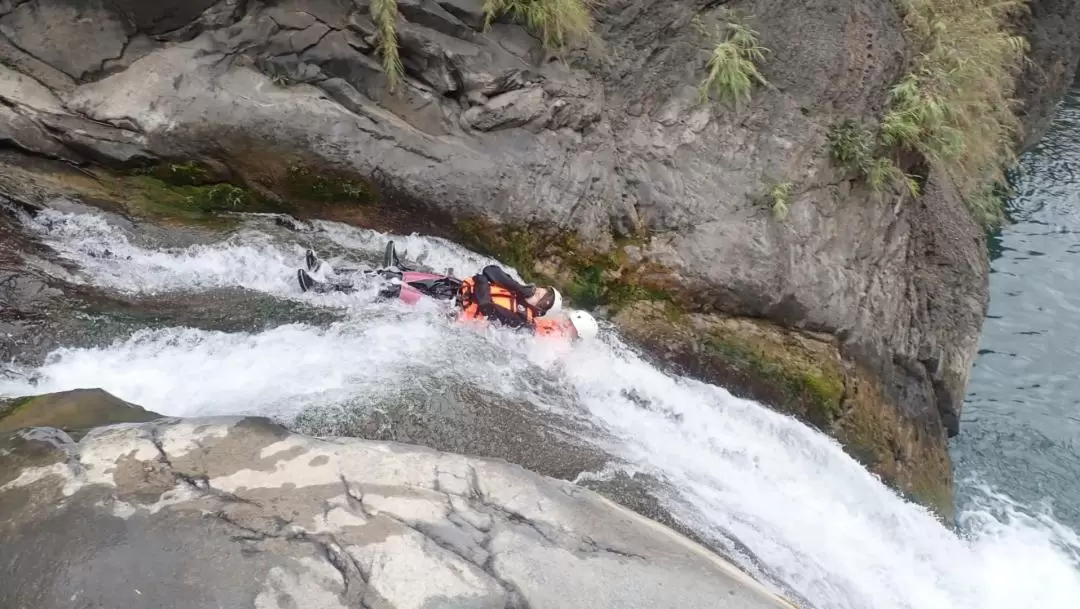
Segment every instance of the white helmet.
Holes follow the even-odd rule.
[[[547,286],[547,289],[550,290],[553,295],[553,303],[549,309],[539,316],[544,318],[553,317],[562,311],[563,299],[560,292],[552,286]]]
[[[568,316],[571,323],[581,339],[591,339],[596,337],[599,332],[599,326],[595,318],[587,312],[583,311],[571,311]]]

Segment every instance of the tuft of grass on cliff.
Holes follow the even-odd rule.
[[[827,137],[827,144],[832,162],[844,170],[857,172],[859,176],[867,182],[875,192],[881,193],[886,185],[894,185],[904,189],[914,197],[920,195],[920,187],[915,176],[905,173],[894,160],[890,150],[878,141],[870,130],[851,119],[848,119],[833,127]]]
[[[596,0],[484,0],[485,29],[489,28],[492,22],[500,16],[507,15],[540,38],[545,48],[560,52],[575,43],[593,40],[594,35],[591,7]],[[371,0],[371,14],[377,30],[377,52],[381,56],[384,70],[388,77],[390,90],[394,90],[404,77],[404,69],[400,58],[396,30],[398,13],[397,0]]]
[[[888,184],[901,185],[917,195],[917,182],[901,169],[902,160],[916,154],[926,161],[932,169],[948,176],[958,187],[973,216],[988,227],[1002,220],[1001,201],[997,185],[1005,182],[1004,171],[1016,162],[1014,148],[1020,127],[1013,96],[1017,77],[1029,47],[1026,39],[1009,31],[1017,13],[1027,10],[1027,0],[894,0],[903,18],[906,32],[915,52],[910,71],[890,90],[889,105],[875,133],[849,120],[834,127],[828,141],[831,157],[838,166],[857,170],[876,191]]]
[[[730,100],[736,104],[749,101],[754,84],[767,84],[758,67],[758,63],[764,60],[764,53],[769,51],[758,44],[758,33],[738,20],[730,19],[714,34],[718,40],[707,64],[707,73],[699,87],[702,102],[707,102],[714,93],[721,101]],[[699,30],[703,27],[698,20]]]
[[[777,220],[783,220],[787,215],[789,211],[791,197],[794,191],[794,185],[790,182],[773,184],[769,190],[768,196],[771,200],[771,205],[773,213]]]
[[[489,28],[492,21],[502,15],[508,15],[539,37],[546,48],[561,51],[572,44],[589,40],[593,35],[593,24],[590,9],[595,0],[484,0],[485,28]]]
[[[397,0],[372,0],[370,8],[372,17],[377,29],[377,52],[382,58],[384,71],[388,79],[391,93],[403,78],[404,70],[399,54],[396,30],[396,23],[398,15]]]
[[[913,69],[892,89],[889,109],[880,124],[883,144],[900,150],[917,151],[935,168],[951,177],[967,201],[972,212],[983,222],[991,223],[1000,219],[1000,209],[986,209],[984,194],[992,183],[1004,181],[1004,169],[1016,162],[1013,151],[1020,124],[1015,112],[1017,103],[1013,96],[1016,80],[1029,47],[1027,40],[1009,30],[1019,12],[1027,10],[1027,0],[895,0],[899,5],[907,31],[916,51]]]

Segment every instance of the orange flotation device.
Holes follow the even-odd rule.
[[[459,321],[479,320],[486,319],[475,300],[474,295],[475,280],[472,276],[463,281],[457,298],[461,311],[458,317]],[[511,311],[518,310],[518,300],[512,291],[493,283],[490,286],[491,299],[494,305],[503,307]],[[536,320],[533,309],[528,306],[524,306],[526,321],[529,325],[534,324]]]
[[[572,324],[567,319],[552,319],[537,317],[531,306],[524,306],[527,324],[533,328],[537,336],[564,338],[568,339],[577,336]],[[481,322],[487,321],[485,315],[481,312],[473,294],[475,279],[471,277],[463,280],[457,299],[460,310],[457,319],[458,323]],[[518,300],[514,293],[492,282],[490,286],[491,297],[493,304],[514,311],[518,309]]]

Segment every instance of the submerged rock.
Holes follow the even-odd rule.
[[[220,418],[119,425],[95,429],[77,443],[56,429],[39,428],[0,436],[0,554],[8,558],[0,567],[0,605],[67,608],[73,602],[93,606],[334,608],[359,607],[418,609],[423,607],[648,608],[672,606],[742,609],[791,609],[795,607],[728,563],[675,532],[613,504],[590,491],[498,461],[471,458],[398,444],[294,435],[262,418]]]
[[[347,415],[329,415],[316,408],[299,416],[291,425],[301,431],[315,435],[335,435],[422,445],[442,451],[504,460],[550,477],[572,480],[584,472],[596,472],[612,461],[611,456],[580,438],[600,436],[602,432],[585,423],[543,412],[528,402],[510,400],[488,391],[463,385],[452,385],[448,387],[424,388],[403,394],[373,408],[358,409]]]

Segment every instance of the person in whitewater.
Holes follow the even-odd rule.
[[[520,284],[501,268],[495,265],[488,265],[478,274],[463,281],[454,302],[461,309],[457,320],[465,322],[475,320],[493,321],[510,328],[526,328],[540,336],[566,337],[573,339],[592,339],[599,333],[599,327],[594,317],[585,311],[573,311],[562,315],[562,296],[553,286],[540,287]]]
[[[515,329],[525,329],[539,336],[566,337],[573,339],[594,338],[600,330],[594,317],[583,311],[574,311],[562,315],[562,296],[554,286],[536,286],[520,283],[497,265],[489,265],[479,273],[464,280],[456,280],[448,275],[444,281],[433,282],[425,291],[425,295],[442,300],[454,300],[458,322],[484,321],[492,322]],[[298,269],[298,280],[302,291],[329,292],[353,292],[357,290],[356,283],[338,278],[327,281],[317,281],[303,269]],[[391,242],[388,246],[383,269],[372,271],[351,271],[388,277],[400,273],[401,265]],[[308,250],[305,257],[306,265],[311,272],[317,272],[323,265],[312,250]],[[390,286],[380,292],[383,297],[393,298],[401,291],[399,284]]]
[[[534,321],[549,314],[558,314],[562,309],[562,296],[556,289],[550,286],[540,287],[521,284],[497,265],[489,265],[478,274],[464,280],[456,295],[455,302],[461,310],[460,320],[483,318],[513,328],[535,325]]]

